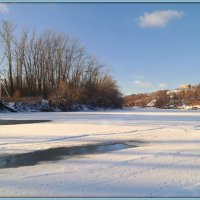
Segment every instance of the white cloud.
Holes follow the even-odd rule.
[[[162,11],[155,11],[150,13],[146,12],[145,12],[143,16],[141,16],[138,18],[138,22],[139,26],[143,28],[148,27],[164,27],[170,20],[178,18],[180,18],[185,14],[181,11],[171,10],[164,10]]]
[[[0,13],[4,14],[9,13],[9,6],[8,8],[7,4],[4,3],[0,3]]]
[[[134,82],[133,80],[133,85],[137,87],[141,87],[146,88],[152,87],[152,84],[149,82],[137,80],[135,80]]]
[[[159,88],[164,89],[167,87],[167,84],[163,83],[159,83],[158,87],[159,85]]]

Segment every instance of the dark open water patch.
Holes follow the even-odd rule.
[[[40,162],[56,161],[68,158],[84,155],[103,153],[122,149],[133,148],[138,146],[139,141],[130,141],[126,142],[120,142],[101,144],[94,144],[82,146],[67,147],[63,147],[53,148],[45,150],[40,150],[32,152],[19,154],[7,155],[0,155],[0,169],[7,168],[15,168],[25,166],[31,166],[36,165],[42,163]]]
[[[0,125],[11,125],[22,124],[37,123],[49,122],[52,120],[8,120],[0,119]]]

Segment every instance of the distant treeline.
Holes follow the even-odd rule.
[[[200,83],[199,85],[193,86],[189,88],[185,89],[167,90],[160,90],[152,93],[134,94],[126,96],[123,99],[123,105],[126,107],[131,107],[135,106],[142,107],[146,107],[167,108],[178,108],[184,106],[195,106],[193,107],[200,105]]]
[[[1,46],[0,51],[0,73],[4,75],[3,83],[6,87],[11,98],[15,100],[27,97],[38,97],[47,99],[53,104],[64,109],[69,110],[74,103],[87,104],[94,106],[107,107],[113,107],[111,108],[121,107],[122,103],[122,96],[115,81],[109,74],[107,68],[94,57],[89,55],[84,48],[80,45],[78,41],[64,34],[58,33],[51,31],[46,31],[40,34],[38,32],[25,29],[21,31],[16,28],[18,27],[7,21],[1,21],[0,28],[0,42]],[[3,96],[6,97],[6,93],[3,89]]]

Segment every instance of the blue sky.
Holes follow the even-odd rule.
[[[173,89],[183,83],[196,84],[200,82],[200,3],[15,3],[13,4],[0,4],[0,19],[5,19],[17,24],[19,28],[23,27],[34,28],[39,31],[47,29],[53,29],[59,32],[66,33],[71,36],[79,39],[80,43],[84,45],[89,53],[96,56],[101,62],[110,67],[110,71],[114,79],[116,79],[123,93],[126,94],[154,91],[160,89]]]

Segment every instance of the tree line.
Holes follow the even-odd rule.
[[[68,35],[47,30],[42,33],[39,33],[33,30],[24,29],[20,31],[17,26],[7,21],[1,21],[0,28],[0,42],[1,46],[0,51],[0,73],[4,75],[3,83],[6,87],[11,98],[34,97],[41,97],[50,101],[57,106],[61,106],[64,108],[68,109],[75,103],[87,104],[95,106],[108,107],[121,107],[122,103],[122,96],[119,90],[116,82],[109,74],[106,66],[99,62],[94,56],[90,56],[77,40],[69,37]],[[2,95],[6,95],[5,90]]]
[[[196,85],[191,87],[192,88],[184,89],[180,89],[172,91],[168,90],[161,90],[154,92],[150,93],[136,94],[129,95],[124,97],[123,100],[123,105],[126,107],[132,107],[136,106],[141,107],[146,107],[167,108],[180,108],[183,106],[189,106],[193,107],[198,106],[200,105],[200,83]]]

